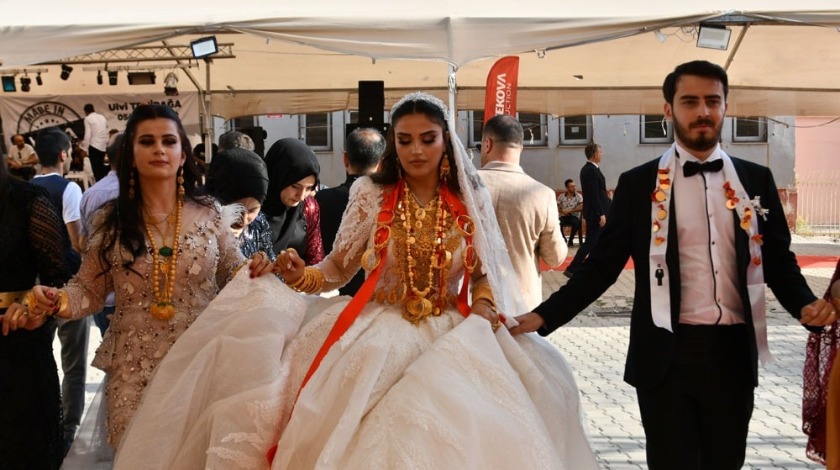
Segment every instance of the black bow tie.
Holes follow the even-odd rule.
[[[719,172],[723,167],[723,159],[718,159],[709,162],[701,163],[690,161],[686,161],[683,167],[684,176],[689,177],[697,174],[701,172]]]

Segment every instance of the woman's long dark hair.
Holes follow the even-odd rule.
[[[119,180],[119,195],[117,199],[108,203],[105,207],[105,219],[97,229],[103,233],[103,242],[99,254],[102,264],[107,269],[110,264],[108,256],[118,244],[135,258],[146,250],[146,246],[142,208],[142,189],[134,166],[135,158],[133,151],[138,125],[143,121],[160,118],[172,120],[176,125],[185,161],[181,171],[183,178],[186,198],[202,205],[211,206],[212,200],[204,196],[204,191],[199,185],[199,173],[196,162],[192,157],[191,145],[178,115],[173,109],[163,105],[154,104],[137,106],[127,122],[120,152],[119,168],[117,172]],[[134,198],[129,197],[130,181],[134,178]],[[133,263],[132,259],[125,263],[126,268]]]
[[[411,100],[406,102],[391,114],[391,125],[387,131],[385,148],[379,170],[370,177],[375,183],[383,185],[393,185],[400,179],[400,165],[397,153],[394,130],[397,123],[404,116],[414,114],[423,114],[431,121],[441,126],[444,133],[445,151],[445,158],[449,160],[450,170],[449,175],[444,182],[453,192],[460,195],[460,187],[458,182],[454,149],[443,110],[431,102],[424,100]]]

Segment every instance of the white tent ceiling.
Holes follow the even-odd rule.
[[[473,0],[431,0],[420,3],[391,0],[356,2],[324,0],[278,6],[278,2],[256,1],[234,5],[193,0],[179,1],[175,12],[171,1],[151,0],[117,7],[111,2],[92,0],[78,6],[55,0],[23,3],[3,1],[7,13],[0,22],[0,68],[9,73],[36,69],[35,65],[117,48],[148,45],[183,45],[199,35],[215,33],[220,43],[231,43],[235,59],[215,59],[209,67],[211,112],[227,117],[273,113],[296,113],[356,108],[358,80],[385,80],[387,106],[408,90],[426,89],[446,97],[449,65],[456,66],[457,104],[460,109],[482,109],[486,75],[495,58],[508,54],[520,54],[519,110],[559,115],[661,113],[661,80],[677,63],[700,58],[727,66],[731,79],[730,115],[840,115],[840,31],[840,12],[835,1],[815,0],[797,1],[760,0],[690,2],[577,2],[538,1],[520,5]],[[160,89],[166,70],[159,72],[157,85],[129,86],[122,73],[118,86],[96,85],[96,71],[84,71],[101,65],[76,65],[68,81],[59,80],[58,66],[50,65],[42,87],[32,85],[32,95],[146,92]],[[699,22],[724,17],[731,21],[732,37],[727,52],[698,48],[691,33]],[[187,69],[202,90],[206,85],[206,64],[200,61],[197,68]],[[111,68],[174,65],[170,62],[107,65]],[[178,71],[181,89],[193,88],[184,71]],[[652,32],[659,29],[668,39],[661,44]]]

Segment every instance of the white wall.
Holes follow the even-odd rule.
[[[640,144],[639,115],[600,115],[593,117],[593,138],[604,149],[604,157],[601,168],[606,178],[608,188],[614,188],[621,173],[633,167],[658,157],[669,147],[665,144]],[[731,155],[768,166],[772,169],[778,187],[785,187],[794,185],[795,135],[792,128],[768,120],[768,143],[732,143],[733,124],[731,119],[727,119],[723,128],[723,149]],[[560,146],[559,118],[549,116],[547,120],[547,145],[542,147],[529,147],[523,153],[521,165],[526,172],[551,188],[560,189],[567,178],[579,180],[579,172],[585,161],[584,146]],[[321,181],[328,186],[334,186],[344,182],[343,149],[344,129],[346,112],[332,112],[332,150],[315,151],[321,165]],[[268,135],[265,144],[266,151],[275,141],[285,137],[302,137],[297,115],[271,116],[257,117],[257,124],[263,127]],[[458,133],[463,143],[468,144],[468,112],[459,112]],[[791,117],[774,117],[773,119],[792,125],[795,119]],[[217,136],[226,130],[223,122],[217,123]],[[478,156],[476,151],[474,161],[478,164]]]

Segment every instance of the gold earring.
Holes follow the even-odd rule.
[[[446,180],[449,176],[451,170],[449,161],[448,157],[446,153],[444,153],[442,161],[440,167],[440,180]]]
[[[183,167],[180,167],[178,173],[177,181],[178,185],[178,196],[179,200],[183,200],[185,196],[184,180],[183,175]]]

